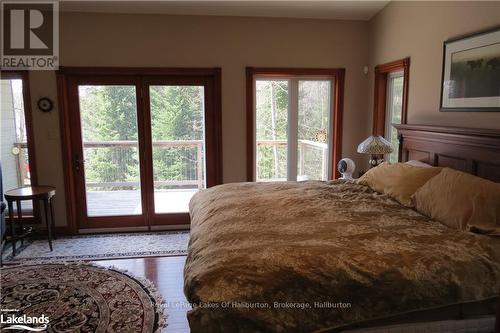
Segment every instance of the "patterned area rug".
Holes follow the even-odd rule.
[[[56,332],[124,332],[151,333],[159,331],[165,324],[163,313],[163,301],[150,282],[145,280],[141,281],[117,270],[84,264],[54,264],[20,265],[3,267],[1,277],[1,301],[0,306],[4,323],[0,323],[0,332],[13,325],[5,322],[8,317],[25,318],[24,323],[17,323],[39,331]],[[48,318],[35,323],[28,318]],[[24,331],[22,326],[13,332]]]
[[[161,232],[135,233],[105,234],[99,235],[83,235],[67,237],[61,237],[53,241],[53,252],[49,250],[48,244],[46,239],[35,240],[31,241],[25,241],[24,245],[18,250],[16,256],[12,257],[12,250],[10,246],[5,248],[3,252],[4,263],[15,262],[38,261],[49,261],[54,262],[72,260],[89,260],[142,257],[184,255],[187,253],[187,247],[189,239],[189,231],[163,231]]]

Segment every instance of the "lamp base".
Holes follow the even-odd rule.
[[[376,155],[371,155],[371,159],[369,160],[370,168],[375,167],[379,165],[384,162],[384,158],[377,158],[380,156]]]

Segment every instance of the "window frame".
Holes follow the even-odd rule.
[[[392,123],[393,113],[392,114],[393,108],[393,101],[394,91],[392,86],[391,88],[391,84],[395,78],[403,78],[403,86],[404,84],[404,71],[399,71],[395,71],[388,73],[387,82],[386,117],[389,121],[385,121],[385,129],[386,139],[391,143],[391,127],[393,127]],[[388,162],[391,154],[386,154],[385,159]],[[403,114],[402,105],[401,112],[401,120]],[[399,152],[398,154],[398,160],[399,158]],[[404,95],[404,90],[403,93]]]
[[[247,143],[247,181],[256,181],[256,156],[255,137],[256,131],[255,124],[256,120],[255,115],[256,98],[255,93],[255,81],[258,79],[285,79],[291,81],[322,79],[327,79],[332,80],[333,84],[332,92],[330,97],[331,111],[329,123],[329,141],[331,148],[329,155],[330,159],[328,177],[332,179],[338,178],[339,174],[335,166],[341,157],[342,139],[343,99],[345,68],[327,69],[285,68],[266,68],[246,67],[246,74]],[[289,127],[287,136],[289,142],[296,142],[297,133],[290,135],[295,129]],[[288,160],[298,153],[295,149],[288,149],[287,156]],[[289,96],[291,103],[294,103],[293,98],[294,90],[291,86],[291,96]],[[296,171],[286,177],[290,178],[296,178]],[[288,122],[296,123],[294,120],[289,118]]]
[[[386,124],[387,110],[387,101],[388,95],[387,88],[390,74],[403,71],[403,92],[402,105],[401,124],[406,124],[407,122],[408,101],[409,85],[409,80],[410,58],[408,57],[403,59],[398,60],[383,64],[377,65],[374,70],[375,74],[374,83],[373,122],[372,135],[380,135],[385,137],[386,131],[390,125]],[[398,160],[401,161],[401,145],[398,154]]]
[[[7,70],[2,72],[1,79],[4,80],[9,80],[18,79],[22,80],[23,100],[25,123],[29,162],[31,186],[38,186],[38,176],[35,150],[33,126],[33,120],[31,104],[29,73],[28,71],[17,71]],[[28,223],[40,223],[40,213],[37,206],[33,204],[33,216],[23,216],[23,220]],[[17,219],[17,215],[13,218]]]
[[[1,80],[7,80],[18,79],[22,80],[23,92],[23,102],[25,117],[25,121],[26,133],[28,149],[28,155],[30,167],[30,173],[31,185],[34,186],[38,185],[35,148],[34,142],[33,123],[30,90],[29,71],[2,71],[2,75]]]
[[[390,84],[392,80],[396,78],[403,77],[403,86],[404,84],[404,72],[402,71],[395,71],[388,74],[387,87],[387,93],[386,114],[386,118],[392,119],[392,108],[389,107],[392,106],[392,102],[393,92],[391,88],[390,90]],[[386,121],[385,124],[385,128],[384,130],[386,134],[389,131],[392,126],[391,122]],[[401,119],[403,114],[403,110],[401,110]],[[404,95],[404,90],[403,93]]]

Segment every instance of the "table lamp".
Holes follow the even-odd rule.
[[[383,155],[393,153],[393,148],[392,144],[380,135],[371,135],[361,143],[358,145],[357,152],[364,154],[370,154],[371,158],[369,162],[370,163],[370,167],[374,167],[378,165],[384,161]],[[382,155],[382,157],[379,156]]]

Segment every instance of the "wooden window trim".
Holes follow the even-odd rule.
[[[330,69],[312,68],[270,68],[246,67],[246,111],[247,133],[247,181],[255,181],[255,125],[254,116],[255,102],[254,98],[255,84],[254,78],[256,75],[277,76],[282,76],[286,75],[293,76],[329,76],[335,78],[334,93],[334,104],[332,112],[333,118],[330,130],[333,135],[333,144],[330,157],[332,171],[333,171],[334,178],[338,178],[340,175],[336,167],[337,162],[341,159],[342,141],[343,103],[344,94],[345,68]]]
[[[144,77],[164,76],[166,75],[183,77],[188,76],[205,77],[213,80],[212,103],[212,117],[206,121],[212,126],[213,138],[213,144],[212,172],[207,173],[207,186],[213,186],[222,183],[222,139],[221,116],[221,68],[165,68],[115,67],[60,67],[57,72],[57,83],[61,138],[65,183],[65,190],[67,206],[67,226],[64,231],[68,234],[77,234],[80,227],[77,222],[79,218],[77,206],[75,175],[73,168],[73,151],[71,135],[70,98],[68,88],[68,82],[74,77],[92,77],[105,75],[117,78],[125,76],[138,76],[140,81]],[[172,224],[177,225],[190,223],[188,214],[180,213],[178,214],[170,214],[168,219],[163,218],[164,223],[160,223],[157,219],[150,221],[149,228],[159,224],[164,225]],[[124,227],[119,223],[119,218],[111,218],[105,227]],[[144,97],[140,106],[144,109]]]
[[[379,65],[375,66],[374,93],[373,127],[373,134],[385,136],[385,124],[387,100],[387,87],[388,75],[391,73],[403,70],[403,91],[402,114],[401,123],[406,125],[407,121],[408,102],[409,84],[409,77],[410,57]]]

